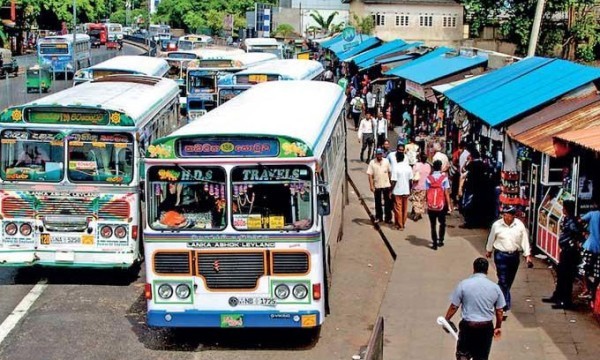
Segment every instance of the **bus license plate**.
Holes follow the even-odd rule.
[[[277,305],[275,299],[271,298],[263,297],[240,297],[239,299],[238,297],[239,303],[237,304],[242,305],[250,305],[269,306],[273,306]]]

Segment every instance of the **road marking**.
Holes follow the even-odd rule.
[[[12,312],[4,321],[0,326],[0,345],[18,323],[25,315],[37,299],[43,292],[47,286],[46,280],[42,280],[35,285],[30,291],[21,301]]]

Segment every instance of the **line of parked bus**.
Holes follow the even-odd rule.
[[[314,329],[321,325],[327,312],[332,254],[341,234],[345,187],[345,128],[343,120],[344,93],[337,85],[315,81],[284,81],[299,79],[319,80],[323,69],[306,60],[272,60],[257,72],[239,71],[233,85],[261,84],[185,126],[179,115],[179,86],[167,78],[128,74],[93,76],[86,83],[0,113],[0,266],[130,267],[146,258],[147,285],[144,292],[148,303],[148,323],[153,326],[178,327],[301,327]]]

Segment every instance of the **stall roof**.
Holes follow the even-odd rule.
[[[359,62],[355,61],[359,69],[365,69],[373,66],[379,63],[375,60],[379,57],[384,56],[388,54],[400,51],[407,51],[418,46],[422,45],[422,42],[416,42],[412,43],[404,43],[403,45],[391,48],[384,52],[380,53],[375,56],[370,57],[363,61]]]
[[[549,102],[575,89],[600,78],[600,69],[581,65],[559,59],[532,57],[494,71],[469,82],[445,91],[444,95],[470,113],[475,115],[491,126],[498,126],[524,113]]]
[[[448,83],[432,86],[432,89],[438,92],[443,93],[448,90],[455,87],[467,82],[471,81],[483,75],[476,75],[467,78]]]
[[[334,52],[337,56],[338,55],[344,52],[343,48],[346,43],[347,45],[347,42],[343,40],[341,36],[340,36],[335,39],[339,39],[337,41],[328,47],[330,51]],[[370,39],[375,38],[373,36],[361,34],[357,34],[355,39],[364,42]]]
[[[596,96],[595,100],[587,105],[580,108],[574,109],[567,113],[556,116],[550,120],[532,127],[516,126],[523,122],[521,121],[507,128],[508,135],[515,140],[538,151],[545,153],[551,156],[555,156],[555,152],[553,144],[553,137],[557,136],[564,133],[583,129],[587,129],[600,126],[600,97]],[[534,117],[529,117],[528,120],[533,121]],[[554,111],[559,111],[557,106]]]
[[[353,56],[371,48],[378,45],[382,41],[374,36],[363,41],[354,47],[344,52],[336,52],[336,56],[338,57],[340,61],[345,61],[349,58]]]
[[[485,65],[488,60],[487,56],[478,55],[474,56],[464,56],[462,55],[452,56],[446,53],[422,62],[416,63],[412,62],[408,64],[399,71],[394,74],[397,76],[409,80],[419,84],[425,84],[451,75],[477,67]]]
[[[338,34],[331,38],[320,43],[320,46],[328,49],[337,43],[343,40],[341,34]]]
[[[358,64],[362,62],[391,52],[398,51],[397,49],[400,48],[406,44],[406,42],[400,39],[395,40],[381,44],[374,48],[346,59],[347,62],[351,61],[358,65]]]
[[[384,58],[385,59],[376,60],[377,65],[378,64],[385,64],[398,61],[406,60],[414,58],[418,56],[418,54],[412,53],[407,53],[409,54],[404,54],[396,56]]]
[[[435,49],[418,57],[413,60],[384,72],[385,75],[389,75],[398,76],[397,73],[399,73],[409,66],[410,66],[424,62],[437,57],[446,53],[452,50],[451,48],[447,47],[439,47]]]
[[[578,145],[596,152],[600,152],[600,126],[595,127],[566,132],[555,136],[555,138]]]

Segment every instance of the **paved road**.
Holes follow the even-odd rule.
[[[221,359],[225,360],[248,359],[274,360],[285,359],[348,360],[366,344],[386,288],[393,264],[393,260],[369,221],[355,194],[351,193],[351,204],[345,212],[345,234],[336,251],[332,293],[333,312],[326,320],[316,341],[297,331],[241,329],[224,331],[220,329],[188,329],[176,330],[148,328],[145,323],[145,303],[143,299],[144,271],[132,277],[121,272],[69,270],[17,271],[0,268],[0,323],[2,323],[39,279],[46,279],[48,286],[2,343],[0,326],[0,359],[20,360],[55,359]]]
[[[0,111],[9,106],[17,105],[32,101],[47,94],[27,94],[25,87],[25,76],[22,72],[28,67],[36,63],[36,57],[32,55],[17,57],[19,64],[21,74],[14,78],[12,77],[0,79]],[[129,45],[124,45],[123,50],[119,52],[112,50],[107,50],[104,48],[96,49],[92,49],[92,64],[99,63],[117,55],[137,55],[143,52],[141,48]],[[50,93],[59,91],[72,86],[72,81],[56,80],[50,90]]]

